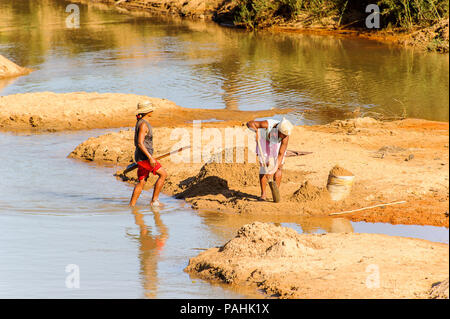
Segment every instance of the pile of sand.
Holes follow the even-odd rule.
[[[259,186],[259,167],[257,164],[245,163],[206,163],[201,169],[198,175],[198,179],[204,179],[211,176],[216,176],[226,180],[231,187]]]
[[[190,178],[180,182],[178,186],[183,190],[175,195],[178,199],[196,198],[204,196],[217,195],[222,195],[226,197],[231,196],[231,192],[228,185],[227,181],[219,177],[215,176],[211,176],[201,177],[197,175],[196,177]]]
[[[448,261],[449,256],[448,245],[414,239],[375,234],[339,233],[317,234],[299,234],[292,229],[268,223],[253,222],[239,229],[236,236],[221,247],[211,248],[190,259],[189,264],[185,270],[193,276],[214,282],[221,282],[240,287],[252,287],[260,290],[273,297],[286,298],[426,298],[433,283],[448,277]]]
[[[219,251],[225,255],[232,257],[287,257],[298,256],[310,253],[315,249],[320,249],[321,247],[310,242],[301,237],[296,231],[290,228],[280,227],[272,227],[272,224],[267,224],[256,222],[252,224],[245,225],[238,230],[236,237],[224,245]]]
[[[210,161],[202,166],[197,175],[193,176],[192,175],[181,181],[178,185],[179,191],[175,191],[177,198],[198,198],[203,196],[212,197],[210,196],[221,195],[233,202],[238,199],[256,198],[256,195],[251,195],[244,192],[245,189],[252,188],[254,189],[259,188],[259,164],[248,162],[248,148],[234,147],[236,148],[227,149],[213,155]],[[298,182],[304,178],[302,172],[288,171],[284,171],[284,182],[287,183],[293,181]],[[243,152],[245,160],[244,163],[225,163],[226,154],[236,156],[236,152]]]
[[[0,55],[0,79],[5,78],[14,77],[24,75],[29,73],[33,70],[22,67],[19,66],[13,62],[4,57],[4,56]]]
[[[297,191],[295,191],[291,198],[291,200],[299,202],[303,202],[317,200],[321,201],[319,200],[325,201],[329,199],[329,195],[327,190],[324,188],[317,187],[313,185],[308,181],[305,181],[300,187]]]
[[[219,163],[211,162],[204,165],[196,176],[188,178],[180,182],[179,186],[182,191],[177,194],[177,198],[188,198],[215,195],[220,194],[228,198],[239,196],[239,189],[249,185],[256,185],[259,183],[258,178],[258,168],[257,164],[241,163]],[[230,187],[237,190],[235,191],[230,189]]]

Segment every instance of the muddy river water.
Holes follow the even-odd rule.
[[[95,6],[80,5],[80,28],[72,30],[65,27],[67,1],[0,0],[0,53],[23,65],[37,70],[30,75],[12,80],[0,80],[0,95],[42,91],[66,92],[85,91],[133,93],[166,98],[186,107],[222,108],[250,110],[277,107],[294,107],[300,112],[306,109],[318,110],[303,117],[304,124],[328,122],[355,108],[398,115],[405,111],[409,116],[448,121],[448,56],[414,52],[367,41],[300,35],[256,35],[211,24],[123,14]],[[115,129],[52,134],[28,135],[0,134],[0,298],[18,297],[35,298],[238,298],[249,296],[249,291],[236,291],[189,277],[183,270],[189,260],[203,249],[223,244],[232,237],[240,226],[253,221],[275,222],[306,233],[353,231],[413,237],[448,243],[448,229],[439,227],[357,223],[339,219],[272,216],[254,217],[194,211],[181,201],[163,195],[164,207],[156,211],[149,208],[150,192],[142,195],[138,209],[131,210],[127,205],[132,188],[128,185],[117,181],[113,175],[115,168],[87,164],[66,157],[82,141]]]

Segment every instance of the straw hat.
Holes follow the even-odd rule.
[[[137,108],[135,112],[137,114],[145,114],[151,112],[153,112],[155,109],[155,105],[150,101],[143,101],[145,102],[140,102],[137,104]]]
[[[278,127],[278,131],[287,136],[291,135],[293,128],[293,127],[292,123],[288,120],[284,118],[283,119],[279,124]]]

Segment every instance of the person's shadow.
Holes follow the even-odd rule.
[[[138,208],[132,208],[132,213],[135,219],[135,223],[139,226],[139,235],[127,234],[130,237],[138,241],[139,247],[140,273],[142,278],[144,293],[147,298],[155,298],[156,296],[158,284],[157,267],[158,258],[163,249],[168,237],[168,230],[162,221],[158,210],[152,207],[154,221],[159,235],[153,235],[150,227],[145,224],[144,218],[144,214],[140,213]]]

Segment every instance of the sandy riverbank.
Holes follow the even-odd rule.
[[[273,110],[250,112],[241,111],[186,108],[179,106],[169,100],[130,94],[108,93],[93,93],[79,92],[60,94],[48,92],[17,94],[0,97],[0,130],[22,132],[52,132],[68,130],[77,130],[101,128],[128,127],[136,125],[134,112],[139,101],[150,100],[154,102],[157,107],[154,118],[153,125],[171,127],[182,126],[194,120],[203,120],[212,119],[237,123],[245,119],[249,120],[255,117],[264,117],[271,116],[277,113],[288,113],[290,109],[280,110]]]
[[[27,68],[22,67],[16,64],[2,55],[0,55],[0,79],[12,78],[15,77],[28,74],[28,73],[32,72],[32,70]]]
[[[251,214],[293,214],[301,216],[323,216],[331,213],[402,200],[407,200],[406,204],[374,209],[343,215],[353,221],[382,222],[396,224],[410,224],[444,226],[448,227],[448,165],[448,123],[411,119],[392,122],[379,122],[369,118],[360,118],[344,121],[337,121],[327,125],[307,127],[295,127],[288,149],[314,152],[310,155],[287,158],[284,167],[284,175],[281,189],[282,203],[260,202],[255,198],[259,195],[258,166],[250,161],[243,163],[210,163],[205,165],[206,157],[199,163],[175,163],[169,158],[162,160],[170,175],[163,192],[188,201],[195,209]],[[91,138],[81,144],[71,153],[70,157],[92,161],[123,165],[131,163],[134,151],[133,140],[134,133],[132,129]],[[329,171],[336,165],[346,168],[357,177],[349,198],[336,203],[330,200],[325,189]],[[173,131],[169,128],[156,128],[154,132],[156,154],[163,154],[176,144],[180,146],[192,143],[193,128],[188,124],[185,128],[189,139],[180,144],[180,136],[171,141],[167,138]],[[197,155],[210,141],[210,135],[206,133],[196,151]],[[244,134],[249,131],[241,125],[233,127]],[[132,183],[135,177],[133,171],[125,177]],[[225,127],[218,127],[221,136],[226,136]],[[190,149],[187,154],[193,159],[193,153]]]
[[[221,247],[211,248],[192,258],[185,270],[192,275],[209,281],[226,283],[230,285],[250,287],[264,291],[268,296],[282,298],[443,298],[448,298],[449,254],[448,245],[421,240],[376,234],[357,234],[351,233],[319,234],[303,235],[292,229],[271,224],[255,222],[244,226],[238,231],[236,236]]]

